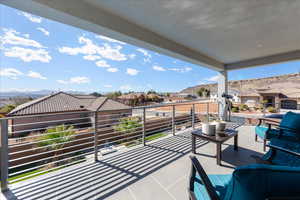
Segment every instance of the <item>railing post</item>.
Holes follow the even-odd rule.
[[[209,123],[209,102],[207,102],[207,119]]]
[[[192,107],[192,129],[195,129],[195,104],[193,104]]]
[[[172,134],[175,135],[175,105],[172,105]]]
[[[146,108],[143,108],[143,131],[142,135],[143,133],[142,138],[142,142],[145,147],[146,141],[145,142],[146,129]]]
[[[1,191],[3,192],[7,190],[8,188],[8,120],[6,119],[2,119],[1,122],[1,139],[0,137],[1,144],[1,148],[0,146],[1,152],[0,156],[1,174]]]
[[[98,140],[97,127],[98,129],[97,125],[98,127],[97,121],[98,123],[98,115],[97,111],[95,112],[94,113],[94,152],[95,162],[99,161],[98,160]]]

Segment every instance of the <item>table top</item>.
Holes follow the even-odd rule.
[[[192,131],[192,135],[198,137],[202,139],[216,143],[222,143],[235,136],[239,133],[238,132],[236,129],[238,126],[237,127],[233,124],[229,124],[225,127],[227,128],[223,131],[220,131],[216,133],[217,134],[212,136],[210,135],[203,134],[201,129],[197,129]],[[227,136],[222,136],[222,137],[218,135],[218,133],[222,133],[226,135]]]

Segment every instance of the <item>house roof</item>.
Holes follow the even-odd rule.
[[[243,91],[238,95],[242,97],[244,96],[247,97],[258,97],[261,95],[255,91]]]
[[[53,94],[36,99],[18,106],[9,113],[8,112],[8,116],[28,115],[48,113],[62,112],[79,111],[97,111],[112,110],[127,109],[131,107],[123,104],[107,98],[108,97],[96,97],[89,95],[73,95],[66,93],[62,92],[58,92]]]

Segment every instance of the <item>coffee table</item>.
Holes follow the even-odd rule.
[[[234,126],[226,126],[226,128],[223,132],[222,130],[221,132],[226,134],[226,136],[221,137],[216,134],[217,135],[213,136],[207,135],[202,133],[201,129],[199,129],[192,131],[192,151],[195,155],[196,153],[196,140],[197,138],[205,141],[211,142],[216,144],[216,157],[217,165],[221,165],[222,155],[222,144],[233,137],[234,137],[234,150],[237,151],[238,149],[238,132]]]

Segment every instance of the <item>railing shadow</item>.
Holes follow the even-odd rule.
[[[14,199],[31,199],[35,200],[46,199],[48,200],[53,199],[57,200],[62,199],[104,199],[117,192],[125,188],[148,175],[173,162],[189,153],[191,149],[191,140],[190,133],[188,132],[182,134],[170,137],[154,142],[143,147],[139,147],[131,150],[99,161],[95,163],[87,163],[81,164],[69,170],[65,170],[61,172],[56,172],[55,176],[44,176],[28,183],[12,186],[10,192],[14,197]],[[206,144],[208,142],[201,141],[197,141],[197,148]]]

